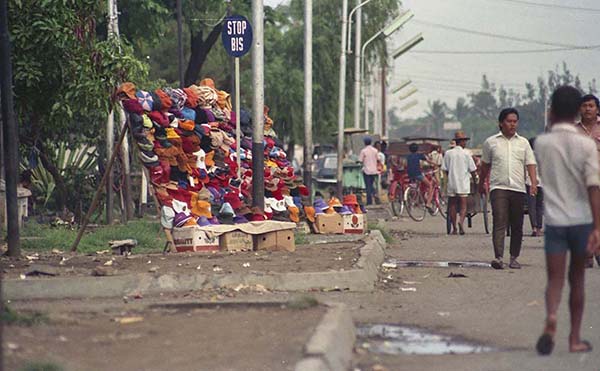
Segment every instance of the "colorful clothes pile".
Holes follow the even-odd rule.
[[[315,209],[309,203],[309,189],[294,175],[294,170],[273,128],[273,120],[268,116],[269,108],[264,109],[265,201],[264,213],[257,208],[251,208],[252,202],[252,121],[247,111],[241,110],[239,119],[242,136],[240,143],[235,142],[236,118],[231,106],[230,95],[226,92],[217,89],[212,79],[208,78],[184,89],[164,88],[150,92],[137,89],[132,82],[123,83],[116,92],[129,116],[130,129],[138,147],[140,160],[148,170],[153,188],[161,207],[161,224],[166,228],[200,225],[245,223],[249,221],[275,220],[297,222],[308,217],[314,221]],[[238,167],[236,148],[240,145],[241,177],[237,176]]]

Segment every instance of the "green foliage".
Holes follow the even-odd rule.
[[[164,246],[165,242],[165,238],[160,225],[156,220],[136,220],[130,222],[126,225],[121,225],[102,227],[91,229],[84,235],[78,248],[78,251],[84,253],[108,249],[108,241],[113,240],[128,239],[132,238],[138,240],[138,245],[133,252],[160,252]],[[46,251],[52,249],[67,250],[76,237],[77,231],[71,229],[59,227],[53,227],[30,221],[26,223],[21,235],[22,235],[21,245],[23,249],[28,250]]]
[[[28,362],[19,370],[22,371],[63,371],[64,369],[63,367],[55,363],[51,362]]]
[[[22,312],[18,312],[12,309],[5,303],[0,314],[0,323],[5,326],[7,325],[22,326],[31,326],[48,322],[48,317],[40,312],[35,312],[28,313]]]
[[[93,189],[96,183],[95,171],[97,154],[93,148],[87,145],[83,145],[76,149],[69,149],[66,143],[62,142],[54,152],[51,159],[56,165],[61,175],[65,180],[68,192],[72,196],[69,197],[67,207],[73,210],[85,200],[82,199],[90,196],[90,188]],[[41,206],[52,208],[56,203],[49,203],[55,194],[56,184],[51,174],[43,166],[38,166],[32,167],[28,160],[23,160],[21,164],[21,171],[31,169],[31,174],[32,190],[34,197],[38,197]],[[38,156],[36,163],[40,162]],[[92,201],[87,199],[85,201]]]

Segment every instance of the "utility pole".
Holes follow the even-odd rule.
[[[342,0],[342,21],[341,44],[340,64],[339,83],[338,121],[337,156],[337,194],[340,199],[343,197],[343,179],[344,141],[345,115],[345,90],[346,86],[345,82],[346,78],[346,52],[347,30],[347,22],[348,0]]]
[[[106,186],[106,209],[105,214],[106,218],[105,223],[110,226],[113,222],[114,198],[113,186],[114,180],[114,173],[112,169],[107,167],[104,171],[108,171]],[[107,119],[106,130],[106,158],[108,161],[108,158],[113,151],[114,145],[114,110],[112,106]],[[108,33],[109,37],[114,37],[115,32],[114,27],[115,11],[113,3],[113,0],[108,0]]]
[[[304,7],[304,135],[305,139],[304,148],[304,183],[308,186],[312,193],[312,164],[313,160],[312,155],[313,150],[312,117],[312,0],[305,0]]]
[[[184,80],[184,61],[183,63],[184,55],[183,49],[182,30],[182,0],[176,0],[177,20],[177,27],[178,49],[178,61],[179,83],[179,87],[184,88],[185,81]]]
[[[229,80],[230,86],[229,91],[232,95],[235,90],[235,74],[234,72],[235,68],[235,64],[234,60],[235,58],[230,56],[229,58],[230,70],[230,82]],[[227,16],[231,16],[232,14],[232,0],[227,0],[228,4],[227,5]],[[234,106],[233,108],[236,109],[235,104],[238,104],[235,102],[233,102]],[[236,118],[237,120],[237,115]]]
[[[7,240],[8,248],[7,255],[12,256],[20,256],[20,239],[18,205],[17,193],[18,167],[18,131],[14,113],[14,107],[12,85],[13,80],[11,58],[11,47],[8,28],[8,5],[7,0],[0,0],[0,89],[3,130],[4,147],[6,199],[7,233]]]
[[[122,211],[122,220],[127,221],[133,218],[131,180],[129,154],[129,146],[128,137],[125,136],[121,146],[122,156],[122,169],[124,177],[123,188]],[[109,17],[108,32],[109,38],[114,37],[120,43],[120,36],[118,22],[118,12],[116,0],[109,0]],[[112,152],[114,140],[114,108],[109,114],[107,129],[107,154]],[[108,196],[108,192],[112,192],[112,183],[113,174],[111,170],[107,184],[107,207],[110,207],[110,220],[107,208],[107,221],[112,224],[112,208],[114,205],[114,195]],[[124,128],[123,124],[126,122],[125,113],[119,107],[120,124],[120,128]]]
[[[381,137],[386,136],[386,62],[385,58],[382,58],[381,75],[381,134],[380,132]]]
[[[264,7],[263,0],[252,0],[252,15],[253,35],[252,60],[253,104],[253,141],[252,146],[253,166],[253,206],[259,207],[262,212],[264,209],[264,146],[263,142],[264,138]]]
[[[362,10],[360,7],[356,10],[355,33],[354,62],[354,94],[353,96],[354,100],[353,104],[354,122],[354,128],[360,128],[360,89],[361,47]],[[362,0],[356,0],[358,7]]]

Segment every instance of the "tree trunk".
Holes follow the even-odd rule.
[[[191,30],[191,53],[185,73],[184,80],[184,86],[188,86],[195,83],[198,79],[203,65],[211,49],[219,38],[222,28],[222,23],[218,23],[211,31],[206,39],[204,41],[202,29],[196,33]]]

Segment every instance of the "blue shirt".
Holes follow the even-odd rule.
[[[422,173],[420,163],[421,160],[426,160],[426,157],[422,154],[416,153],[412,153],[407,156],[407,171],[408,175],[411,179],[423,174]]]

